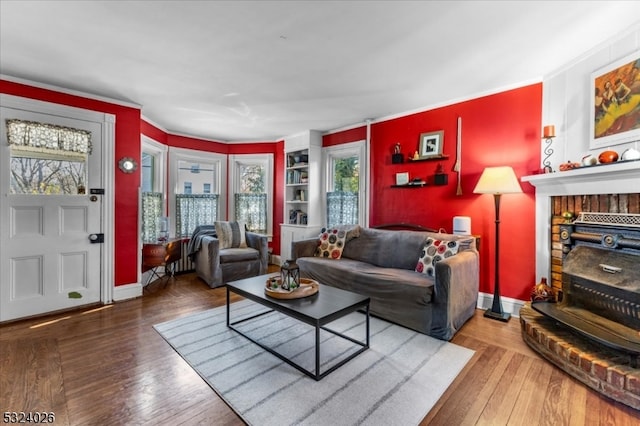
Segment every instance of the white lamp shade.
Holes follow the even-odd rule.
[[[473,192],[481,194],[496,194],[517,193],[521,193],[522,190],[514,171],[510,166],[501,166],[499,167],[489,167],[485,168]]]

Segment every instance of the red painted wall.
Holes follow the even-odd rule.
[[[140,119],[141,115],[139,109],[73,95],[4,80],[0,80],[0,93],[23,97],[112,114],[116,115],[115,138],[115,161],[125,156],[133,158],[140,163]],[[140,175],[139,170],[131,174],[115,173],[115,188],[104,188],[108,190],[115,190],[115,229],[104,232],[114,232],[115,254],[115,285],[127,284],[137,282],[138,264],[138,189],[140,181]]]
[[[540,166],[542,84],[536,84],[428,111],[413,114],[371,125],[371,183],[370,226],[398,222],[407,222],[452,232],[452,217],[457,216],[471,216],[473,233],[481,236],[481,273],[480,292],[493,293],[495,233],[495,217],[493,196],[473,194],[473,190],[484,168],[490,166],[509,165],[513,167],[518,177],[531,174]],[[509,194],[502,196],[500,215],[501,222],[500,273],[501,295],[528,301],[530,289],[535,283],[535,204],[534,187],[522,182],[523,194]],[[444,130],[443,154],[449,159],[392,164],[391,155],[397,142],[401,144],[403,155],[417,151],[420,133]],[[392,188],[397,172],[409,172],[410,178],[419,177],[430,182],[439,162],[448,174],[448,185],[417,188]],[[456,195],[457,176],[452,170],[456,160],[457,117],[462,117],[462,195]],[[361,140],[367,129],[362,127],[325,136],[322,141],[324,146]]]

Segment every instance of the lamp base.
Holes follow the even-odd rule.
[[[508,322],[512,314],[505,312],[500,313],[494,312],[490,309],[487,309],[484,314],[484,317],[493,319],[498,320],[504,322]]]

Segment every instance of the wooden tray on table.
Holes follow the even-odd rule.
[[[267,280],[265,287],[265,294],[271,297],[279,299],[296,299],[310,296],[315,294],[318,292],[319,288],[318,282],[314,280],[306,278],[300,278],[300,287],[292,291],[283,289],[280,287],[281,281],[280,277],[275,279],[278,284],[278,288],[272,288],[270,284],[272,280],[271,278]]]

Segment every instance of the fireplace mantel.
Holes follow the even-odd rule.
[[[635,160],[603,165],[588,166],[566,171],[527,176],[521,178],[522,182],[527,182],[536,187],[536,196],[550,196],[573,195],[631,193],[640,192],[640,161]]]
[[[551,201],[553,196],[566,196],[600,194],[628,194],[640,192],[640,161],[631,161],[619,162],[612,164],[588,166],[566,171],[526,176],[522,177],[521,181],[533,185],[536,189],[536,282],[540,282],[541,277],[551,277],[551,216],[552,208]]]

